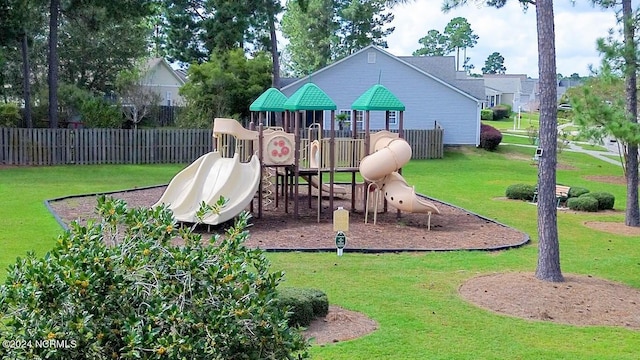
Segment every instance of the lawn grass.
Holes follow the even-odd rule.
[[[501,143],[504,144],[516,144],[533,146],[529,137],[525,135],[519,134],[513,134],[505,132],[503,132],[502,135],[502,139]]]
[[[537,168],[531,161],[531,148],[506,145],[493,152],[472,148],[448,149],[443,159],[412,161],[403,169],[403,176],[419,192],[462,207],[522,230],[532,237],[532,244],[516,249],[497,252],[466,251],[367,255],[347,253],[340,258],[333,253],[275,253],[268,256],[275,269],[286,271],[284,286],[316,287],[327,292],[331,303],[350,309],[363,312],[378,322],[379,330],[360,339],[324,346],[315,346],[310,350],[315,359],[636,359],[640,341],[639,332],[612,327],[579,327],[519,319],[492,313],[469,304],[458,296],[457,289],[467,279],[482,274],[505,271],[534,271],[537,258],[537,208],[529,203],[503,199],[507,185],[518,183],[536,184]],[[41,254],[51,247],[59,228],[42,203],[43,199],[79,193],[96,192],[165,183],[184,165],[160,165],[156,166],[84,166],[0,169],[0,194],[5,205],[0,211],[5,226],[0,238],[0,265],[4,267],[31,248]],[[565,273],[586,274],[621,282],[640,289],[640,265],[637,239],[594,231],[584,226],[583,221],[622,221],[626,190],[624,186],[588,181],[586,175],[620,175],[619,168],[580,153],[564,152],[559,155],[558,183],[614,193],[618,212],[612,215],[558,212],[562,267]],[[318,236],[334,236],[329,224],[325,233]]]
[[[0,197],[4,206],[0,206],[0,215],[4,231],[0,232],[0,269],[0,279],[4,279],[7,266],[15,261],[16,256],[21,256],[31,249],[41,256],[53,246],[54,239],[61,230],[54,218],[44,206],[44,200],[70,195],[101,192],[167,183],[184,165],[169,164],[167,165],[125,165],[30,167],[21,167],[5,168],[0,170]]]
[[[585,150],[594,151],[608,152],[608,151],[604,146],[591,144],[583,143],[577,143],[578,146]]]

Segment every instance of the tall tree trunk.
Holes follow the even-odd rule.
[[[555,190],[557,155],[557,117],[556,106],[557,98],[556,75],[555,42],[553,0],[537,0],[536,5],[536,10],[538,45],[538,58],[540,93],[540,146],[543,151],[539,161],[538,180],[538,235],[539,239],[538,252],[538,261],[535,275],[539,280],[557,282],[564,281],[560,266],[560,261]]]
[[[30,89],[30,69],[29,60],[28,43],[28,39],[26,31],[25,31],[22,37],[21,42],[21,47],[23,67],[23,88],[24,110],[24,116],[26,123],[27,128],[32,128],[33,126],[32,118],[31,114]]]
[[[280,65],[278,49],[276,28],[275,25],[275,14],[271,13],[270,16],[269,26],[272,57],[272,64],[273,68],[272,77],[272,86],[277,89],[281,88],[280,87]]]
[[[634,40],[635,30],[631,0],[622,0],[623,16],[624,49],[625,75],[625,86],[626,108],[629,121],[637,123],[637,80],[636,73],[637,69],[636,56],[636,45]],[[638,144],[629,144],[627,148],[627,155],[625,160],[626,166],[627,193],[625,219],[625,225],[637,227],[640,226],[640,213],[638,197]]]
[[[49,50],[48,65],[49,69],[48,76],[49,103],[48,114],[50,128],[58,128],[58,98],[57,93],[58,71],[58,63],[59,63],[57,50],[58,36],[58,15],[60,3],[60,0],[50,0],[49,43]]]

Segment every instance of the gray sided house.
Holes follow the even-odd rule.
[[[511,105],[514,112],[523,111],[537,111],[539,108],[539,96],[538,80],[529,78],[524,74],[483,74],[486,90],[486,94],[487,102],[489,107],[501,104],[506,104]]]
[[[182,106],[186,103],[183,98],[179,93],[179,89],[185,84],[186,80],[182,75],[174,70],[164,58],[152,58],[142,67],[143,77],[141,81],[142,86],[152,92],[157,94],[160,100],[160,105],[171,106]]]
[[[307,82],[312,82],[322,89],[337,105],[336,114],[345,113],[351,115],[351,106],[356,99],[374,85],[379,83],[383,85],[405,105],[404,129],[432,129],[437,126],[444,128],[444,145],[478,145],[480,130],[480,111],[484,96],[484,88],[482,80],[458,79],[453,61],[449,66],[439,59],[433,60],[439,64],[429,71],[429,59],[408,60],[391,54],[375,46],[369,46],[306,77],[283,87],[280,91],[289,97]],[[383,129],[385,113],[373,111],[371,115],[371,130]],[[324,128],[329,129],[330,110],[315,115],[316,121],[322,121]],[[398,113],[392,112],[390,117],[391,129],[398,129]],[[362,114],[357,112],[355,121],[361,129]]]

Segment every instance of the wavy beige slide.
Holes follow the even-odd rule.
[[[229,201],[219,214],[211,214],[203,219],[203,223],[207,224],[216,225],[231,219],[236,216],[248,206],[257,191],[260,181],[261,168],[258,158],[254,155],[248,163],[240,163],[238,153],[232,158],[222,158],[218,152],[211,152],[202,156],[180,172],[172,179],[161,198],[153,207],[165,204],[172,210],[176,219],[180,221],[193,223],[197,221],[195,214],[202,202],[212,205],[222,196]]]
[[[397,171],[411,159],[412,150],[409,144],[404,140],[391,133],[385,134],[381,132],[375,139],[373,146],[374,152],[361,160],[359,169],[362,176],[368,181],[376,184],[379,189],[383,192],[386,199],[394,207],[402,211],[417,213],[431,213],[440,214],[438,208],[431,202],[416,194],[414,187],[409,185],[405,180]]]

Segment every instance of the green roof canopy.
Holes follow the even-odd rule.
[[[388,89],[382,85],[376,84],[365,92],[359,98],[355,100],[351,106],[352,110],[361,110],[384,111],[390,110],[399,111],[405,111],[405,105],[392,93]]]
[[[336,110],[337,108],[336,104],[332,101],[326,93],[322,91],[319,87],[312,83],[307,83],[290,96],[284,105],[284,109],[292,111],[301,110]]]
[[[284,111],[284,105],[287,100],[286,96],[276,88],[270,88],[262,93],[250,106],[250,111],[274,111],[279,112]]]

